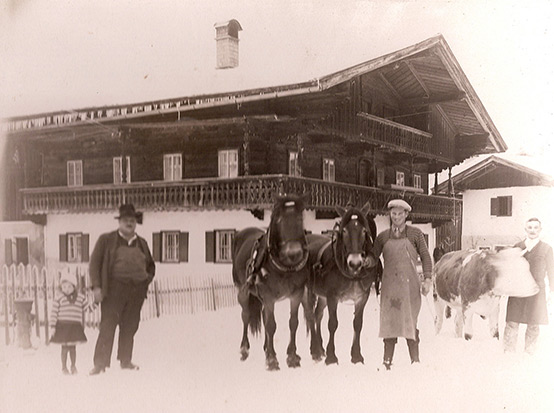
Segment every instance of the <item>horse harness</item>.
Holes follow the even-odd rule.
[[[369,273],[366,271],[361,271],[359,275],[354,276],[344,269],[344,266],[340,261],[338,257],[337,250],[338,239],[336,238],[337,228],[340,224],[336,223],[333,229],[331,240],[327,242],[319,249],[316,260],[312,267],[314,275],[317,277],[321,276],[324,266],[322,259],[326,249],[330,246],[332,246],[334,260],[337,267],[343,276],[348,279],[354,281],[358,281],[368,277]],[[369,268],[364,262],[363,267],[365,268]]]
[[[276,267],[279,271],[286,273],[298,272],[305,266],[310,255],[306,253],[304,258],[300,262],[300,263],[292,267],[288,267],[284,266],[277,261],[271,253],[269,228],[266,234],[265,232],[257,238],[254,243],[251,252],[250,257],[247,262],[246,275],[247,285],[253,285],[258,277],[262,280],[267,279],[267,272],[262,269],[267,257],[272,265]]]

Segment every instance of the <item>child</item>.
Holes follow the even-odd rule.
[[[61,344],[61,351],[62,371],[65,375],[70,373],[67,367],[67,355],[69,354],[71,362],[71,374],[77,374],[76,364],[76,344],[81,343],[85,343],[87,339],[84,333],[83,322],[83,313],[88,306],[85,296],[77,291],[76,286],[76,280],[74,276],[70,274],[62,274],[60,281],[62,294],[54,300],[52,310],[50,324],[53,332],[50,342]]]

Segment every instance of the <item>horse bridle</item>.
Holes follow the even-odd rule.
[[[340,257],[344,258],[344,254],[339,254],[342,256],[339,257],[338,247],[339,239],[341,240],[341,244],[343,244],[342,239],[342,229],[353,219],[350,217],[346,224],[342,224],[342,218],[340,225],[338,222],[334,224],[331,243],[333,248],[333,253],[335,262],[339,270],[343,276],[349,279],[356,280],[360,280],[365,278],[369,276],[369,272],[361,270],[360,275],[352,275],[345,267],[343,260],[345,260]],[[373,239],[370,231],[367,225],[364,225],[366,232],[366,238],[364,242],[364,248],[368,242],[373,243]],[[366,267],[363,264],[362,267]]]
[[[308,260],[309,256],[307,249],[302,248],[304,251],[302,260],[296,265],[291,267],[283,265],[279,262],[277,258],[273,255],[270,241],[271,235],[271,224],[268,228],[266,238],[266,245],[269,258],[272,264],[280,271],[289,273],[293,272],[297,272],[304,268]],[[305,235],[303,238],[304,241],[303,245],[307,245],[307,241]]]

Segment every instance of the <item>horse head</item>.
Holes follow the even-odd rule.
[[[352,276],[358,276],[363,268],[372,268],[376,266],[377,260],[372,251],[376,229],[374,223],[371,229],[367,216],[370,209],[370,205],[368,201],[360,210],[354,207],[344,208],[337,206],[336,211],[341,216],[335,246],[335,258],[339,267],[344,270],[345,266],[347,272]]]
[[[272,213],[269,229],[268,243],[270,252],[279,260],[273,263],[278,267],[283,266],[286,271],[296,271],[305,265],[308,255],[306,235],[303,224],[303,213],[306,201],[306,195],[301,196],[295,195],[278,195],[276,198]]]

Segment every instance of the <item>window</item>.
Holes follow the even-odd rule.
[[[335,181],[335,163],[334,159],[323,158],[323,179],[324,181],[333,182]]]
[[[512,216],[512,196],[502,196],[495,198],[491,198],[491,216]]]
[[[71,160],[67,162],[67,186],[83,186],[83,177],[82,160]]]
[[[234,149],[235,150],[220,150],[218,153],[218,169],[220,178],[230,178],[238,176],[238,150]]]
[[[165,154],[164,157],[164,181],[174,181],[182,179],[182,154]]]
[[[384,186],[385,182],[385,174],[384,169],[378,169],[377,172],[377,186]]]
[[[421,175],[417,174],[414,174],[413,179],[413,187],[416,188],[422,188],[422,184]]]
[[[29,242],[27,237],[16,237],[12,239],[5,239],[5,261],[6,265],[17,264],[15,265],[22,264],[27,265],[29,262]]]
[[[179,232],[162,232],[162,262],[179,262]]]
[[[405,186],[405,176],[404,172],[398,171],[396,171],[396,185],[403,186]]]
[[[131,182],[131,171],[130,156],[125,156],[126,162],[126,180],[123,179],[123,161],[122,163],[123,157],[113,157],[113,180],[114,184],[129,183]]]
[[[289,168],[288,172],[290,176],[301,176],[301,173],[298,160],[298,152],[296,151],[290,151],[289,154],[289,162],[288,164]]]
[[[154,262],[171,263],[188,262],[188,256],[189,232],[171,231],[162,231],[158,233],[153,233],[153,247],[152,249]]]
[[[81,233],[69,233],[65,234],[60,234],[59,239],[59,258],[60,262],[70,262],[74,263],[83,262],[88,262],[89,258],[89,235]]]
[[[233,229],[229,230],[218,230],[206,232],[206,262],[225,263],[232,263],[232,248],[236,231]]]

